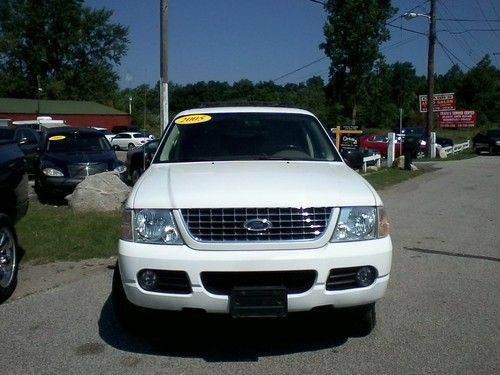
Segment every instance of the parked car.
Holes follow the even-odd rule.
[[[24,154],[15,142],[0,141],[0,303],[10,297],[16,288],[19,263],[21,256],[14,224],[25,215],[28,209],[29,204],[28,189],[28,177],[26,167]]]
[[[124,132],[117,134],[112,138],[111,143],[115,150],[129,150],[135,147],[141,146],[151,140],[155,138],[152,134],[145,132]]]
[[[400,135],[405,135],[409,134],[416,135],[420,136],[421,140],[421,146],[426,146],[427,142],[426,128],[416,127],[405,127],[407,128],[402,128]],[[436,144],[442,147],[453,146],[454,144],[453,140],[452,139],[436,135]]]
[[[103,134],[97,130],[86,128],[57,128],[48,130],[42,135],[40,162],[35,177],[35,189],[41,201],[52,200],[59,200],[72,193],[78,183],[82,181],[86,176],[108,171],[114,171],[119,173],[121,179],[125,182],[127,178],[126,168],[123,162],[119,161],[115,153]]]
[[[500,149],[500,129],[490,129],[488,130],[482,131],[476,134],[472,139],[473,149],[476,153],[480,153],[482,151],[486,151],[493,155],[497,154]]]
[[[34,175],[38,164],[40,147],[40,133],[28,127],[0,127],[0,140],[9,141],[15,141],[23,152],[25,156],[27,165],[27,171],[29,175]]]
[[[111,143],[111,141],[116,135],[106,128],[97,127],[93,127],[91,128],[99,131],[103,133],[108,141]]]
[[[155,153],[159,145],[160,139],[155,139],[143,145],[132,149],[128,150],[127,155],[126,164],[129,178],[134,185],[145,170],[150,164]]]
[[[127,328],[138,329],[144,321],[143,309],[183,311],[184,309],[226,314],[236,317],[282,317],[291,312],[309,311],[316,308],[347,309],[351,331],[355,335],[367,335],[375,326],[375,304],[385,293],[390,276],[392,248],[388,222],[381,198],[368,182],[344,163],[326,129],[312,113],[300,109],[256,107],[196,108],[178,114],[166,129],[151,164],[131,191],[124,210],[118,260],[113,279],[112,300],[118,318]]]
[[[366,150],[371,150],[379,153],[383,157],[387,157],[388,151],[388,138],[387,134],[373,134],[369,135],[365,135],[360,137],[360,148]],[[395,148],[395,157],[401,156],[403,149],[402,145],[401,138],[396,139]]]

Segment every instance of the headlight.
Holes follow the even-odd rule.
[[[145,243],[179,245],[184,244],[177,228],[171,211],[158,209],[143,209],[141,210],[126,210],[123,215],[122,230],[122,239],[124,240]]]
[[[42,171],[43,174],[50,177],[63,177],[64,175],[60,170],[52,168],[44,168]]]
[[[125,165],[119,165],[118,167],[114,168],[114,172],[121,173],[119,174],[126,172],[127,169]]]
[[[332,242],[354,241],[363,240],[367,240],[384,237],[389,234],[389,224],[385,210],[381,207],[342,207],[331,241]]]

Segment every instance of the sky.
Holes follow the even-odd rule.
[[[256,83],[262,81],[273,81],[277,84],[300,83],[314,76],[320,76],[327,82],[330,61],[318,46],[324,41],[323,28],[327,16],[322,5],[310,0],[168,0],[168,74],[169,82],[182,85],[204,81],[225,81],[231,84],[242,79],[248,79]],[[478,63],[486,54],[490,54],[493,64],[500,69],[500,2],[496,0],[437,0],[437,42],[435,52],[435,73],[445,74],[453,64],[458,64],[463,71],[467,71]],[[160,0],[85,0],[85,5],[97,9],[104,8],[113,10],[112,22],[128,27],[130,43],[128,52],[118,68],[121,88],[132,88],[144,83],[154,85],[160,78]],[[390,22],[391,39],[382,45],[381,50],[388,63],[411,62],[419,75],[427,75],[428,19],[423,16],[408,20],[401,17],[405,12],[430,13],[430,0],[393,0],[393,6],[399,9]]]

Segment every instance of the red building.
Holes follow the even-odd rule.
[[[0,119],[9,119],[10,121],[29,120],[34,120],[40,116],[48,116],[55,120],[63,120],[65,124],[76,127],[96,127],[111,129],[116,126],[131,126],[131,116],[127,113],[94,102],[84,101],[69,101],[25,99],[0,98]]]

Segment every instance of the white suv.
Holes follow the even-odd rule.
[[[344,163],[326,130],[312,113],[300,109],[255,107],[227,107],[189,110],[178,114],[165,131],[152,163],[133,188],[124,211],[118,261],[113,284],[113,294],[116,310],[123,323],[136,320],[143,308],[176,311],[198,309],[206,312],[230,314],[235,317],[275,317],[322,307],[347,308],[358,333],[367,335],[375,325],[375,302],[384,295],[389,281],[392,251],[388,220],[380,197],[366,181]]]

